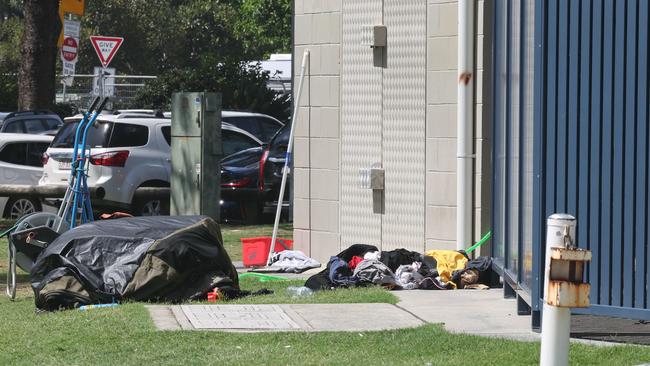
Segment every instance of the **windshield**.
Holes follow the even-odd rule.
[[[274,157],[278,157],[286,153],[289,141],[291,129],[289,122],[279,130],[271,140],[269,148],[269,152],[270,156]]]
[[[93,148],[97,148],[106,147],[113,128],[113,123],[111,122],[96,121],[89,129],[87,140],[88,147]],[[66,122],[56,135],[50,147],[57,148],[71,148],[73,147],[76,130],[80,120],[70,122]]]

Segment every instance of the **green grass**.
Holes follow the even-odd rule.
[[[199,331],[156,331],[143,304],[139,303],[128,303],[112,309],[99,309],[87,312],[73,310],[38,315],[34,313],[33,295],[27,284],[23,283],[16,302],[12,302],[0,294],[0,328],[3,332],[0,342],[0,365],[59,365],[142,365],[218,364],[237,365],[263,364],[276,365],[280,364],[311,365],[365,363],[375,365],[496,365],[535,365],[539,363],[539,342],[524,342],[447,333],[440,325],[428,325],[417,328],[392,331],[339,333],[234,333]],[[286,286],[302,286],[302,280],[260,282],[256,279],[248,278],[241,281],[242,288],[253,291],[264,287],[275,291],[274,295],[254,296],[238,300],[232,303],[301,303],[310,302],[333,303],[372,302],[395,303],[396,299],[391,293],[379,288],[346,289],[318,293],[310,297],[292,298],[286,292]],[[597,347],[572,343],[570,358],[573,365],[634,365],[650,361],[650,347]],[[231,241],[238,241],[237,232],[244,236],[254,236],[264,228],[255,229],[224,227],[224,237],[229,236]],[[6,268],[6,241],[0,239],[0,279],[4,279]],[[445,304],[431,304],[443,312]],[[368,314],[368,322],[372,321],[373,314]],[[26,283],[28,278],[24,274],[21,278]]]
[[[235,365],[268,364],[318,365],[333,364],[345,365],[354,363],[394,365],[495,365],[538,365],[539,344],[463,335],[451,335],[437,325],[428,325],[418,328],[393,331],[340,333],[261,333],[255,334],[195,331],[155,331],[146,310],[141,304],[126,304],[114,309],[100,309],[88,312],[68,311],[35,316],[31,297],[22,297],[14,304],[4,298],[0,299],[0,323],[4,332],[0,342],[0,365],[62,364],[79,365],[183,365],[218,364]],[[632,347],[597,347],[573,344],[570,357],[574,365],[634,365],[650,360],[650,348]],[[368,314],[368,321],[372,321],[372,314]]]
[[[231,260],[236,261],[242,261],[242,248],[240,239],[250,237],[263,237],[265,236],[272,237],[273,225],[241,226],[225,224],[221,224],[222,234],[225,247],[230,256]],[[291,224],[279,224],[278,237],[282,238],[291,239],[293,238],[293,229]]]

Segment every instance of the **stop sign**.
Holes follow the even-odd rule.
[[[71,37],[66,37],[63,42],[61,50],[61,56],[64,61],[71,62],[76,62],[77,58],[78,50],[78,43],[76,39]]]

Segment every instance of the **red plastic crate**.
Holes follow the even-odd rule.
[[[264,266],[267,264],[268,255],[271,245],[272,237],[255,237],[253,238],[241,238],[243,263],[245,267]],[[281,238],[276,238],[275,252],[277,253],[286,249],[290,251],[293,247],[293,240]]]

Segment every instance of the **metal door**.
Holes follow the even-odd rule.
[[[383,249],[405,248],[419,251],[424,251],[425,189],[425,161],[426,65],[426,0],[363,0],[343,2],[341,133],[341,246],[346,247],[355,243],[375,244]],[[380,165],[385,169],[385,190],[379,192],[359,187],[359,169]],[[362,44],[363,27],[382,24],[387,27],[387,47],[373,48]]]
[[[384,0],[384,20],[388,30],[388,37],[386,51],[386,68],[383,75],[383,127],[382,131],[383,165],[385,172],[385,209],[382,225],[382,250],[402,248],[423,252],[425,248],[425,184],[426,170],[425,163],[426,133],[425,129],[426,107],[426,20],[427,8],[426,1],[416,0]]]
[[[220,212],[220,183],[219,164],[222,153],[221,142],[221,95],[216,93],[174,93],[172,97],[172,104],[173,110],[171,128],[171,162],[172,167],[170,184],[171,188],[171,213],[178,215],[192,215],[201,214],[209,216],[218,221]]]
[[[341,197],[340,215],[341,247],[345,248],[354,243],[367,243],[379,246],[381,242],[381,229],[382,215],[373,213],[373,194],[371,190],[361,188],[359,182],[359,169],[371,167],[374,163],[381,162],[382,152],[382,78],[383,68],[374,66],[374,54],[373,49],[362,44],[362,27],[370,25],[383,24],[383,0],[357,0],[343,2],[342,15],[341,124]]]

